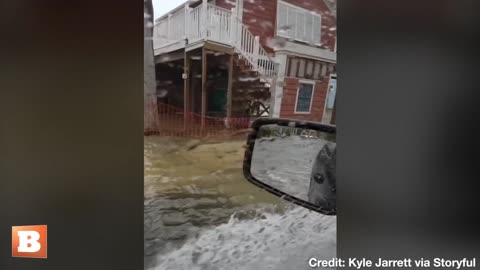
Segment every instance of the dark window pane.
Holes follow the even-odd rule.
[[[310,110],[310,106],[312,97],[313,89],[313,85],[311,84],[300,84],[298,96],[297,101],[296,111],[299,112],[309,112]]]

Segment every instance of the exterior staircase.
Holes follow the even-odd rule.
[[[252,70],[246,62],[238,56],[234,58],[235,67],[233,76],[232,99],[233,107],[232,115],[247,115],[256,117],[267,116],[270,111],[270,99],[271,95],[269,83],[265,81],[259,72]]]

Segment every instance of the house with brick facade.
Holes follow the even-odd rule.
[[[201,125],[205,125],[206,119],[213,117],[225,118],[227,124],[237,117],[253,117],[267,116],[309,120],[331,124],[335,124],[336,62],[336,0],[192,0],[157,19],[154,26],[154,48],[157,77],[157,92],[159,104],[178,109],[178,114],[183,116],[185,127],[192,124],[192,113],[198,115]]]
[[[336,1],[304,0],[257,0],[244,2],[244,23],[250,26],[251,31],[263,37],[263,43],[269,50],[273,51],[275,60],[279,64],[278,69],[277,83],[272,96],[272,116],[277,117],[309,120],[331,124],[335,121],[334,112],[336,85]],[[256,8],[257,5],[264,8]]]

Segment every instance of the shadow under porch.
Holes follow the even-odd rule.
[[[169,114],[168,123],[164,121],[164,125],[172,126],[172,122],[176,122],[176,129],[197,128],[203,129],[207,126],[215,126],[221,128],[236,126],[248,127],[251,117],[259,117],[251,114],[251,101],[261,99],[269,99],[271,90],[262,82],[257,73],[249,70],[242,63],[235,54],[233,48],[212,44],[207,42],[196,48],[187,48],[156,57],[157,89],[159,112]],[[250,80],[242,80],[246,75]],[[183,125],[178,124],[183,121]]]

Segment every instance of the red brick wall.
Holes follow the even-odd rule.
[[[305,9],[310,10],[322,16],[321,22],[322,26],[321,31],[321,48],[328,50],[334,51],[335,46],[336,32],[336,18],[333,16],[323,0],[283,0],[283,1],[291,4]]]
[[[313,101],[311,111],[309,114],[296,114],[295,111],[296,100],[299,83],[299,79],[293,78],[285,78],[282,98],[281,105],[280,118],[288,118],[295,119],[312,121],[321,122],[322,120],[326,99],[326,95],[328,86],[328,80],[316,81],[314,92]]]
[[[244,0],[243,13],[243,22],[248,28],[253,35],[260,37],[260,41],[262,45],[269,53],[274,52],[269,45],[271,43],[270,40],[274,37],[275,33],[276,18],[277,8],[277,0]]]

